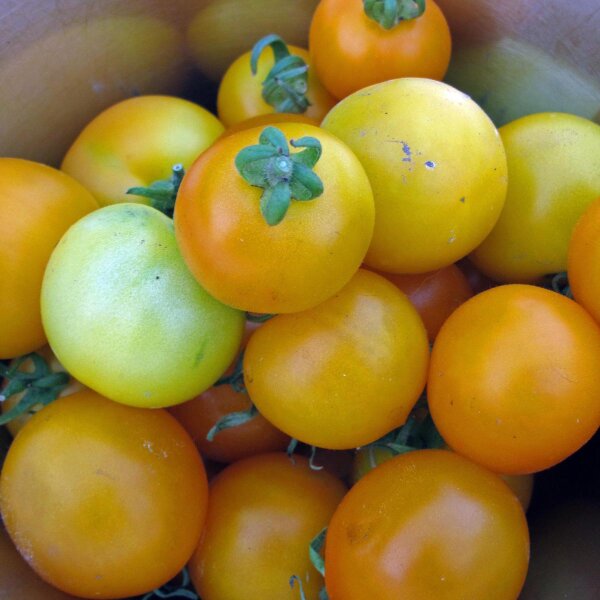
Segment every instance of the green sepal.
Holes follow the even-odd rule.
[[[299,441],[295,438],[291,438],[291,439],[286,450],[287,456],[291,459],[293,459],[293,455],[298,445]]]
[[[302,151],[290,154],[287,140],[282,131],[275,127],[270,126],[261,131],[258,144],[244,148],[235,156],[235,165],[239,173],[250,185],[263,188],[260,204],[261,213],[271,227],[283,221],[292,200],[306,201],[311,200],[323,194],[324,188],[322,181],[312,169],[321,156],[322,148],[318,139],[311,137],[303,137],[296,141],[289,142],[294,148],[303,148]]]
[[[242,425],[250,421],[259,413],[253,403],[248,410],[231,413],[226,415],[219,419],[215,425],[210,429],[206,436],[207,440],[212,442],[217,434],[221,431]]]
[[[365,14],[371,19],[380,24],[383,28],[387,30],[391,29],[402,21],[411,20],[419,17],[425,12],[425,0],[363,0]]]
[[[152,183],[147,187],[135,187],[129,188],[126,192],[127,194],[136,195],[148,198],[152,207],[160,211],[172,219],[177,195],[182,180],[185,174],[185,170],[182,164],[177,164],[172,167],[172,173],[169,179],[163,180],[158,180]]]
[[[325,542],[327,531],[327,527],[324,527],[311,541],[309,547],[309,555],[311,563],[320,574],[325,578],[325,562],[322,553]]]
[[[289,584],[292,589],[294,588],[294,584],[297,582],[299,587],[300,597],[301,600],[306,600],[306,596],[304,592],[303,585],[301,579],[296,575],[292,575],[289,580]]]
[[[8,411],[0,416],[0,425],[3,425],[24,414],[32,412],[35,406],[46,406],[59,397],[63,389],[68,385],[70,377],[67,372],[52,372],[44,358],[36,353],[30,353],[15,360],[11,367],[0,363],[0,376],[8,380],[0,395],[0,400],[4,401],[11,396],[18,393],[25,392],[19,402]],[[20,366],[29,359],[33,364],[33,371],[29,372],[21,371]]]
[[[275,34],[270,34],[258,41],[252,49],[250,60],[251,74],[256,75],[259,57],[266,48],[270,46],[274,54],[274,65],[271,69],[262,83],[262,96],[266,103],[273,107],[276,112],[295,113],[304,113],[310,104],[306,96],[308,88],[308,65],[301,57],[290,54],[289,49],[281,37]]]
[[[234,391],[240,393],[245,393],[246,390],[244,382],[243,367],[244,352],[242,350],[237,359],[232,373],[228,375],[224,375],[215,382],[213,386],[227,385],[231,385]]]

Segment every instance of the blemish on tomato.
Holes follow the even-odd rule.
[[[424,163],[426,168],[431,170],[435,168],[436,167],[436,163],[433,161],[427,161]]]

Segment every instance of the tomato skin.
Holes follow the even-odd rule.
[[[350,490],[332,517],[327,534],[325,552],[326,585],[330,600],[347,600],[415,598],[433,598],[444,600],[516,600],[527,572],[529,545],[527,525],[523,511],[515,496],[497,476],[452,452],[440,450],[418,450],[392,458],[371,471]]]
[[[584,309],[571,300],[552,291],[524,284],[500,286],[474,296],[454,312],[442,327],[433,348],[428,381],[428,399],[432,417],[442,437],[456,451],[498,473],[514,474],[536,472],[557,464],[578,449],[594,435],[600,423],[600,329]]]
[[[274,107],[268,104],[262,97],[262,84],[274,64],[273,50],[266,48],[258,59],[256,76],[252,74],[250,64],[251,52],[246,52],[235,60],[229,67],[223,76],[219,87],[217,99],[217,113],[221,121],[228,127],[255,116],[263,115],[276,112]],[[303,115],[320,122],[336,101],[322,85],[311,67],[309,54],[307,50],[288,44],[290,54],[303,58],[308,65],[308,88],[306,96],[310,103]]]
[[[569,243],[567,269],[569,283],[574,299],[581,305],[600,323],[600,198],[590,204],[577,223]]]
[[[0,158],[0,206],[3,212],[0,221],[0,234],[2,241],[0,252],[0,270],[2,285],[0,297],[0,359],[10,359],[33,351],[46,344],[46,337],[42,327],[39,303],[43,275],[52,250],[66,230],[75,222],[98,207],[97,202],[87,190],[71,177],[51,167],[22,159]]]
[[[41,302],[44,326],[52,349],[67,371],[84,384],[113,400],[136,406],[154,408],[173,405],[194,397],[212,385],[235,357],[243,332],[244,314],[218,302],[197,284],[183,262],[176,244],[172,220],[153,208],[144,205],[123,203],[100,209],[77,223],[63,237],[52,255],[44,278]]]
[[[500,128],[500,134],[507,154],[509,182],[504,208],[492,232],[470,257],[477,268],[495,281],[515,283],[536,283],[546,275],[567,270],[568,245],[574,226],[587,207],[600,195],[600,125],[578,116],[561,113],[539,113],[520,118]]]
[[[263,600],[267,598],[296,600],[301,597],[297,583],[292,590],[288,582],[294,574],[301,579],[307,600],[316,600],[323,580],[309,561],[308,544],[327,524],[333,512],[346,492],[345,486],[337,479],[325,471],[311,470],[305,457],[295,456],[292,460],[282,453],[255,456],[239,461],[226,468],[211,482],[205,531],[200,544],[189,563],[190,575],[199,595],[205,600]]]
[[[314,13],[309,34],[309,49],[313,65],[320,79],[328,90],[337,98],[341,99],[362,88],[381,82],[402,77],[420,77],[440,80],[444,77],[450,60],[451,48],[451,39],[449,27],[441,10],[433,0],[427,0],[425,12],[418,18],[401,22],[390,30],[386,30],[365,14],[362,2],[349,2],[345,0],[322,0]]]
[[[61,169],[75,178],[88,188],[103,206],[116,203],[129,202],[149,203],[148,199],[141,196],[125,194],[130,187],[146,187],[155,181],[170,178],[173,165],[180,163],[187,169],[201,152],[211,145],[224,130],[223,124],[213,115],[203,107],[177,97],[152,95],[129,98],[106,109],[89,122],[72,144],[62,162]]]
[[[403,423],[424,388],[429,352],[425,329],[417,312],[405,295],[383,277],[365,270],[359,270],[351,280],[339,293],[313,309],[293,314],[276,316],[265,323],[250,339],[244,358],[244,379],[248,393],[260,412],[277,427],[289,435],[308,444],[334,450],[349,449],[372,442]]]
[[[257,313],[281,313],[296,312],[316,305],[336,293],[359,268],[372,236],[374,217],[374,208],[370,185],[363,168],[352,152],[335,137],[319,128],[297,123],[281,123],[278,127],[289,140],[311,135],[321,141],[323,152],[314,169],[324,184],[324,194],[312,200],[303,202],[293,200],[287,213],[279,225],[269,226],[260,212],[261,188],[250,186],[235,169],[234,160],[241,149],[257,144],[262,128],[246,130],[222,139],[199,158],[185,176],[180,188],[174,217],[177,240],[186,263],[201,285],[215,297],[230,306]]]
[[[16,437],[7,455],[0,481],[0,506],[6,527],[21,552],[39,575],[63,591],[80,597],[111,598],[141,594],[165,583],[184,566],[199,539],[206,512],[208,489],[203,465],[195,447],[185,431],[166,411],[137,409],[114,403],[88,390],[57,400],[35,415]]]
[[[466,278],[456,265],[450,265],[434,272],[412,275],[408,275],[379,273],[394,284],[406,294],[419,313],[427,330],[429,341],[433,342],[443,323],[455,309],[469,298],[473,296],[473,292]]]
[[[320,123],[315,119],[301,114],[287,113],[269,113],[267,114],[258,115],[236,123],[227,128],[221,137],[226,137],[240,131],[257,127],[265,127],[269,125],[276,125],[280,123],[287,123],[291,122],[298,123],[304,123],[318,127]]]
[[[328,114],[320,126],[341,139],[352,149],[363,165],[371,183],[375,202],[375,228],[372,241],[364,262],[370,267],[381,271],[397,273],[422,273],[435,270],[456,262],[479,245],[491,230],[500,214],[506,194],[506,158],[499,135],[487,115],[465,94],[441,82],[417,78],[402,78],[370,86],[343,99]]]

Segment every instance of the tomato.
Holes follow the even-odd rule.
[[[186,169],[225,129],[217,118],[205,109],[191,102],[176,97],[148,95],[129,98],[111,106],[95,117],[81,132],[69,149],[62,162],[61,169],[79,181],[91,191],[102,205],[125,202],[148,203],[148,199],[137,195],[127,195],[127,189],[134,187],[146,187],[155,181],[169,178],[173,165],[182,164]]]
[[[72,178],[57,170],[41,164],[20,159],[0,158],[0,205],[2,212],[0,223],[0,234],[2,241],[0,248],[0,271],[2,290],[0,297],[0,359],[8,359],[31,352],[45,344],[46,337],[42,327],[39,305],[42,279],[50,254],[64,232],[77,220],[98,207],[97,203],[90,193]]]
[[[310,20],[319,0],[295,0],[291,2],[281,2],[281,0],[254,0],[250,2],[241,2],[237,0],[213,0],[198,4],[198,9],[190,21],[186,36],[188,49],[192,58],[203,73],[215,81],[220,80],[229,65],[260,38],[274,32],[290,43],[306,47]]]
[[[328,90],[337,98],[343,98],[360,89],[379,82],[402,77],[420,77],[441,80],[446,72],[450,60],[451,48],[451,39],[449,27],[441,10],[433,0],[426,0],[425,10],[419,17],[401,21],[390,29],[386,29],[378,22],[368,17],[361,2],[349,2],[345,0],[321,0],[315,12],[310,26],[309,45],[310,55],[318,76]]]
[[[598,531],[600,531],[600,506],[597,499],[589,498],[568,501],[542,513],[531,521],[531,563],[520,600],[597,600],[600,590],[600,582],[598,576],[598,566],[600,559],[600,547],[598,543]]]
[[[308,444],[330,449],[347,449],[370,443],[403,423],[422,391],[425,383],[429,352],[426,333],[420,317],[408,299],[394,285],[375,273],[360,269],[347,285],[337,294],[313,309],[293,314],[276,316],[265,323],[250,339],[244,358],[244,378],[249,395],[260,412],[277,427],[292,437]]]
[[[44,278],[41,302],[44,326],[52,349],[67,371],[84,384],[113,400],[133,405],[153,408],[176,404],[192,398],[212,385],[230,363],[237,352],[243,331],[244,315],[220,303],[199,286],[186,267],[176,245],[172,220],[153,208],[144,205],[123,203],[100,209],[75,224],[63,237],[52,255]]]
[[[347,143],[361,161],[372,185],[376,208],[375,231],[364,263],[378,270],[397,273],[424,273],[452,264],[478,246],[491,230],[500,214],[506,194],[506,161],[503,146],[494,125],[480,108],[465,94],[443,83],[427,79],[403,78],[378,84],[354,93],[337,104],[322,122],[322,127]]]
[[[458,267],[453,264],[433,272],[413,275],[405,275],[380,273],[406,294],[419,313],[427,330],[430,343],[434,340],[442,324],[455,309],[474,294],[466,278]]]
[[[73,600],[73,596],[67,595],[45,583],[30,567],[23,559],[6,533],[3,527],[0,527],[0,598],[8,600]]]
[[[500,128],[501,137],[507,154],[509,182],[505,206],[499,219],[492,232],[470,257],[478,269],[496,281],[533,283],[539,281],[544,275],[566,270],[568,244],[575,224],[590,203],[600,195],[600,125],[581,117],[560,113],[540,113],[520,118]]]
[[[568,248],[568,256],[567,269],[570,288],[574,298],[580,304],[593,316],[596,321],[600,323],[600,198],[590,204],[590,205],[578,221],[574,229]]]
[[[398,456],[373,469],[350,490],[332,517],[326,538],[325,565],[327,591],[331,600],[347,600],[415,598],[449,600],[516,600],[525,578],[529,551],[527,523],[521,506],[515,496],[497,476],[454,453],[442,450],[419,450]]]
[[[141,594],[165,583],[184,566],[198,542],[205,517],[208,492],[205,472],[196,448],[183,428],[165,410],[152,411],[118,405],[88,390],[57,400],[35,415],[15,439],[8,453],[0,478],[0,507],[7,530],[21,553],[41,577],[65,592],[89,598],[113,598]]]
[[[275,64],[273,53],[269,47],[261,53],[258,62],[255,76],[251,69],[251,52],[247,52],[238,57],[228,68],[220,82],[217,99],[217,113],[221,121],[228,127],[255,116],[276,112],[275,108],[264,100],[262,93],[262,84]],[[306,97],[309,104],[303,115],[320,122],[336,101],[322,85],[311,67],[308,51],[293,45],[288,45],[290,55],[301,57],[308,66],[308,75]]]
[[[497,283],[490,279],[478,270],[468,257],[465,257],[458,262],[457,265],[467,279],[469,285],[474,293],[479,293],[495,286]]]
[[[31,407],[30,411],[16,417],[9,421],[6,425],[13,437],[18,433],[29,420],[33,414],[43,408],[43,404],[36,404]],[[66,371],[60,363],[52,351],[49,346],[45,346],[36,352],[46,363],[51,373],[58,373]],[[20,402],[26,394],[27,390],[11,395],[1,402],[1,410],[4,415]],[[85,386],[73,378],[70,378],[67,384],[60,392],[60,397],[67,396],[79,391],[83,390]],[[28,373],[35,372],[35,365],[31,358],[26,360],[20,365],[19,370]],[[8,383],[5,379],[0,390],[0,395],[5,394]],[[10,366],[15,365],[15,361],[12,361]]]
[[[496,472],[511,474],[536,472],[556,464],[574,452],[592,437],[600,423],[600,329],[584,309],[571,300],[552,291],[524,284],[498,286],[475,296],[458,308],[442,326],[433,348],[428,381],[428,399],[432,417],[444,440],[456,451]]]
[[[319,126],[319,121],[301,114],[287,113],[267,113],[269,114],[258,115],[236,123],[225,130],[221,137],[225,137],[244,130],[264,126],[290,122],[299,123],[303,123],[315,126]]]
[[[231,306],[256,313],[281,313],[296,312],[317,305],[341,289],[360,266],[372,236],[374,217],[374,208],[370,185],[363,168],[352,152],[335,137],[319,128],[295,123],[280,123],[278,128],[250,129],[222,139],[200,157],[185,176],[180,188],[174,216],[177,240],[187,265],[198,280],[214,297]],[[235,160],[240,151],[260,141],[259,148],[275,149],[266,142],[268,132],[279,131],[289,140],[311,136],[323,149],[314,169],[324,188],[323,194],[309,201],[293,201],[279,224],[269,225],[261,211],[261,188],[250,185],[236,169]],[[278,151],[287,152],[287,143],[283,138]],[[287,185],[288,176],[281,179],[281,185]],[[277,169],[270,162],[266,169]],[[301,153],[291,152],[292,159]],[[280,160],[278,154],[272,160]]]
[[[308,549],[311,541],[328,523],[331,516],[344,495],[346,487],[328,472],[311,470],[305,457],[294,456],[292,460],[283,453],[261,455],[239,461],[226,468],[211,482],[205,531],[200,545],[190,560],[189,567],[192,580],[202,600],[231,600],[300,599],[299,586],[290,587],[290,577],[295,576],[301,580],[307,600],[317,600],[322,583],[322,579],[310,562]]]

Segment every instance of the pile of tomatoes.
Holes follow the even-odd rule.
[[[498,129],[469,96],[442,82],[452,53],[449,27],[434,1],[321,0],[312,18],[308,50],[291,46],[275,33],[264,37],[229,66],[219,84],[216,115],[189,100],[167,96],[136,96],[113,105],[94,118],[72,143],[59,169],[18,158],[1,158],[0,339],[3,420],[13,436],[0,477],[0,511],[11,541],[35,572],[57,590],[42,597],[122,598],[145,594],[206,600],[303,599],[357,600],[428,599],[515,600],[523,588],[531,558],[527,512],[535,473],[553,468],[585,446],[600,426],[600,125],[572,114],[544,113],[525,116]]]

